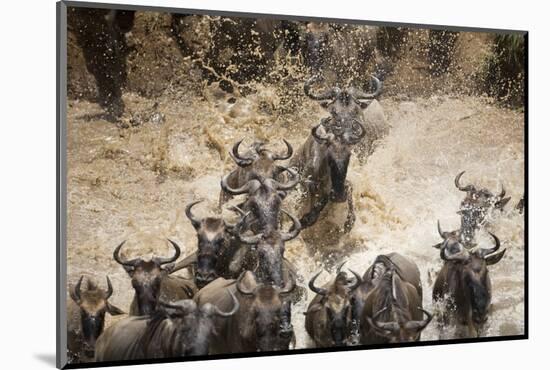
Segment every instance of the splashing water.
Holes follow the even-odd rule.
[[[256,93],[236,99],[213,86],[205,89],[202,100],[190,92],[163,96],[156,101],[165,121],[122,129],[102,119],[100,107],[84,101],[69,101],[68,113],[68,262],[69,282],[74,283],[82,273],[100,278],[109,273],[114,287],[113,304],[128,308],[133,295],[130,279],[112,257],[113,250],[121,241],[128,239],[121,255],[129,257],[171,254],[166,237],[179,243],[185,256],[196,249],[196,233],[184,214],[185,204],[201,196],[208,200],[193,211],[202,216],[217,214],[220,177],[235,167],[227,153],[235,141],[245,137],[245,145],[256,139],[268,140],[274,151],[283,148],[281,138],[287,138],[296,150],[308,135],[310,127],[327,114],[313,102],[303,101],[289,114],[279,114],[279,98],[272,87],[257,85]],[[524,193],[524,130],[522,113],[495,106],[478,97],[436,96],[405,101],[389,98],[380,101],[391,127],[389,134],[363,165],[352,155],[348,177],[354,187],[354,198],[357,220],[348,238],[355,246],[348,259],[347,266],[362,274],[380,253],[398,252],[413,259],[420,268],[424,292],[424,307],[430,311],[435,310],[431,297],[432,286],[442,262],[437,251],[431,247],[440,241],[436,225],[438,218],[446,231],[458,228],[460,220],[456,212],[464,194],[454,187],[453,178],[459,171],[466,170],[463,180],[482,185],[498,193],[501,182],[513,199],[502,214],[493,214],[487,229],[495,233],[508,250],[502,261],[489,267],[493,288],[493,305],[488,324],[487,336],[522,334],[524,330],[524,218],[512,208]],[[299,237],[287,245],[286,256],[295,264],[306,283],[322,264],[307,254],[303,240]],[[297,337],[296,349],[312,346],[304,326],[304,312],[314,293],[308,292],[307,298],[293,307],[293,322]],[[155,103],[128,92],[123,98],[129,110],[146,111]],[[437,340],[441,335],[433,323],[422,334],[422,340]],[[481,231],[480,246],[491,245],[490,239]],[[441,337],[452,337],[455,330],[446,327]],[[325,272],[320,277],[320,283],[332,276]],[[283,207],[295,212],[287,199]],[[235,216],[224,210],[224,215],[231,220]]]

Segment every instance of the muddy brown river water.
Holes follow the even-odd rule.
[[[267,140],[275,150],[283,150],[282,138],[287,138],[296,150],[306,138],[312,125],[327,114],[313,102],[305,101],[290,113],[278,114],[273,91],[266,87],[231,104],[227,95],[214,88],[208,89],[200,99],[190,92],[167,96],[151,101],[129,93],[123,97],[130,111],[148,112],[156,101],[165,118],[162,123],[146,122],[136,127],[122,128],[105,120],[98,105],[84,101],[71,100],[68,104],[68,263],[69,282],[74,283],[81,274],[92,275],[103,285],[106,273],[111,277],[115,292],[111,300],[116,305],[127,310],[134,292],[128,276],[112,257],[113,249],[123,240],[127,240],[123,257],[161,255],[172,253],[165,238],[176,240],[188,255],[196,248],[195,232],[184,213],[185,204],[196,198],[207,199],[193,211],[202,216],[217,213],[220,177],[235,167],[227,152],[235,141],[244,138],[247,145],[255,138]],[[499,107],[482,98],[465,96],[435,96],[408,100],[385,98],[380,101],[391,128],[389,134],[365,163],[360,164],[356,156],[352,157],[348,177],[353,184],[357,219],[348,239],[355,246],[346,264],[362,274],[379,253],[398,252],[413,259],[420,268],[424,290],[424,306],[432,312],[431,288],[438,270],[442,265],[438,252],[430,246],[440,241],[436,224],[438,218],[446,231],[457,228],[461,222],[456,212],[464,195],[454,187],[453,179],[458,172],[466,170],[463,180],[481,185],[497,193],[502,183],[512,199],[502,214],[494,214],[487,228],[499,237],[508,251],[501,262],[489,268],[493,286],[493,305],[486,334],[490,336],[524,334],[524,218],[513,208],[524,192],[524,118],[522,112]],[[287,245],[286,256],[295,263],[306,282],[321,266],[320,262],[306,254],[303,240],[299,237]],[[313,295],[310,291],[308,297],[293,307],[293,320],[297,338],[296,348],[311,346],[305,331],[302,314]],[[441,334],[432,323],[423,333],[422,340],[454,337],[454,330],[447,328]],[[491,242],[485,233],[480,234],[480,246],[489,246]],[[292,196],[283,206],[292,211]],[[327,280],[331,275],[325,272],[319,280]],[[233,220],[232,213],[224,210],[224,215]]]

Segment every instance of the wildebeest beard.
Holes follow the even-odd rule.
[[[336,346],[343,346],[347,344],[346,341],[348,330],[348,315],[350,306],[346,305],[341,311],[336,312],[331,309],[327,307],[327,316],[329,320],[330,324],[330,329],[332,338]]]
[[[255,327],[256,346],[258,351],[276,351],[288,349],[293,336],[293,331],[285,327],[286,319],[285,306],[284,301],[279,308],[265,308],[256,312]]]
[[[96,315],[90,315],[82,311],[81,312],[81,321],[83,337],[89,354],[93,355],[93,349],[95,346],[96,339],[97,339],[103,330],[104,322],[105,312],[100,312]]]
[[[283,258],[280,245],[272,244],[263,244],[258,247],[258,267],[256,274],[259,280],[267,284],[272,284],[281,288],[284,285],[282,273]]]
[[[331,186],[330,199],[335,202],[341,203],[346,201],[348,195],[346,189],[346,179],[349,162],[351,154],[349,150],[344,150],[337,153],[330,151],[327,158],[330,171]]]
[[[472,311],[472,320],[479,325],[483,325],[487,320],[488,311],[490,303],[490,294],[487,285],[483,283],[485,282],[487,270],[481,269],[478,273],[471,269],[468,269],[465,273],[464,281],[468,289],[469,299],[471,303]],[[477,263],[481,263],[478,260]]]

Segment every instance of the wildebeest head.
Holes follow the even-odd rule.
[[[233,293],[230,292],[233,303],[232,309],[228,312],[224,312],[214,305],[210,303],[203,304],[200,308],[194,301],[190,299],[181,300],[176,302],[166,302],[160,301],[159,304],[163,309],[162,315],[167,315],[172,322],[173,326],[177,328],[177,343],[171,343],[177,347],[171,350],[173,356],[202,355],[207,355],[209,350],[209,345],[212,335],[215,334],[214,319],[216,317],[228,318],[233,315],[239,310],[240,306],[239,302]]]
[[[286,242],[296,238],[301,230],[301,225],[298,219],[284,210],[281,211],[289,217],[291,217],[293,224],[287,233],[276,229],[269,229],[256,235],[248,236],[244,235],[242,229],[250,212],[244,215],[241,220],[236,226],[237,236],[241,242],[253,246],[257,254],[258,266],[255,273],[259,280],[265,284],[272,284],[278,287],[282,287],[284,283],[283,278],[283,260]]]
[[[386,299],[384,302],[384,307],[375,312],[372,317],[366,316],[369,327],[378,335],[386,338],[391,342],[406,342],[418,340],[422,331],[430,322],[433,316],[421,307],[410,307],[410,303],[404,288],[404,283],[397,272],[392,268],[386,271],[381,281],[381,286],[385,291]],[[415,309],[421,311],[426,317],[420,320],[414,320],[412,314]]]
[[[192,207],[204,200],[201,199],[188,204],[185,211],[188,218],[191,222],[197,233],[198,245],[195,279],[196,286],[200,289],[218,277],[218,265],[221,255],[228,246],[229,242],[229,231],[235,226],[225,222],[222,217],[210,217],[200,218],[192,213]]]
[[[460,288],[456,302],[457,306],[466,306],[471,308],[471,318],[478,328],[486,322],[491,299],[491,288],[487,266],[495,264],[501,260],[507,248],[500,250],[500,240],[494,234],[490,233],[495,243],[494,247],[490,248],[480,248],[466,249],[461,242],[450,233],[446,233],[440,230],[438,223],[439,232],[444,241],[440,246],[440,256],[445,261],[449,268],[458,271],[454,276],[461,280],[452,284]]]
[[[461,171],[455,178],[455,185],[458,189],[467,193],[466,197],[461,203],[460,209],[458,213],[461,217],[461,228],[464,240],[469,243],[473,243],[476,232],[486,219],[488,214],[492,208],[503,211],[503,207],[510,201],[511,197],[505,197],[506,192],[503,186],[500,194],[495,195],[487,189],[483,188],[478,188],[471,184],[464,186],[460,184],[460,180],[465,171]]]
[[[313,100],[320,101],[320,105],[327,110],[331,116],[324,124],[337,136],[343,135],[346,139],[347,136],[352,136],[353,127],[356,121],[363,122],[363,109],[367,108],[370,102],[378,96],[382,90],[382,82],[372,75],[371,77],[376,90],[371,93],[366,93],[353,87],[342,89],[335,87],[328,89],[321,93],[316,94],[311,91],[313,83],[319,80],[320,76],[313,76],[304,84],[304,91],[307,96]]]
[[[274,162],[277,161],[289,159],[293,153],[293,149],[290,143],[285,138],[283,140],[286,146],[286,153],[282,154],[278,154],[266,148],[264,142],[255,142],[247,153],[243,155],[239,154],[239,147],[243,140],[243,139],[235,143],[232,149],[229,153],[232,158],[239,167],[247,168],[252,166],[252,172],[256,174],[253,176],[273,177]]]
[[[330,196],[331,200],[335,202],[345,202],[348,196],[346,188],[346,180],[349,163],[351,155],[351,146],[359,142],[366,135],[366,130],[363,124],[358,121],[354,121],[353,127],[360,131],[346,138],[340,136],[336,136],[332,133],[325,133],[320,123],[312,129],[311,134],[316,141],[323,146],[321,154],[325,156],[326,162],[329,168],[331,185]]]
[[[81,286],[84,276],[81,276],[74,288],[70,290],[70,295],[72,299],[78,306],[80,310],[81,325],[82,335],[85,342],[87,355],[93,356],[93,351],[95,347],[95,343],[97,339],[102,332],[104,327],[105,312],[114,315],[124,314],[123,311],[109,302],[109,299],[113,293],[113,288],[110,280],[108,276],[106,277],[107,283],[107,291],[98,287],[92,280],[88,279],[86,290],[82,290]]]
[[[315,286],[315,281],[322,271],[313,276],[309,283],[310,290],[322,296],[320,302],[315,304],[308,308],[308,313],[323,310],[325,311],[326,326],[330,331],[333,346],[343,346],[348,344],[347,341],[348,336],[351,331],[351,298],[350,293],[362,283],[362,279],[357,273],[350,269],[349,271],[355,276],[354,280],[349,280],[346,273],[340,271],[343,264],[338,267],[336,277],[333,283],[327,288],[323,288]]]
[[[255,345],[258,351],[268,351],[287,350],[294,336],[292,327],[287,320],[289,307],[287,303],[286,298],[293,292],[296,285],[293,277],[281,288],[267,284],[259,284],[255,282],[249,287],[244,286],[243,282],[243,278],[247,272],[243,272],[239,278],[236,285],[237,291],[242,295],[250,300],[250,313],[247,317],[247,321],[243,334],[243,339]]]
[[[299,183],[299,176],[296,171],[291,168],[279,166],[282,172],[286,172],[290,175],[288,181],[284,182],[280,182],[272,178],[254,179],[249,181],[241,187],[235,189],[230,187],[227,181],[228,175],[223,178],[221,182],[222,189],[232,195],[249,194],[244,206],[244,209],[252,212],[256,226],[260,230],[265,230],[271,228],[277,228],[279,214],[282,200],[286,194],[284,192],[292,189]]]
[[[173,262],[177,260],[181,253],[180,247],[174,242],[168,239],[175,251],[174,256],[166,258],[160,257],[155,257],[148,261],[138,258],[130,260],[123,260],[120,255],[120,251],[125,242],[124,241],[118,245],[113,254],[115,261],[122,265],[125,270],[131,278],[131,282],[136,294],[138,309],[140,315],[151,315],[155,310],[157,305],[160,292],[162,279],[170,273],[174,267]]]

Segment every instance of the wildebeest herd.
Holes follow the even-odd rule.
[[[331,88],[321,92],[313,92],[315,77],[305,82],[304,93],[318,102],[331,114],[313,127],[301,147],[295,152],[291,144],[284,139],[285,151],[278,152],[267,148],[266,143],[256,141],[244,152],[241,147],[243,140],[237,141],[229,152],[237,167],[221,178],[219,200],[220,214],[199,218],[194,210],[204,201],[200,199],[185,205],[185,213],[196,232],[197,244],[196,252],[180,260],[181,248],[175,241],[168,240],[174,253],[167,257],[156,256],[149,260],[122,258],[125,241],[118,241],[112,257],[127,272],[135,292],[128,314],[105,329],[105,314],[124,316],[123,310],[109,303],[109,299],[114,293],[108,276],[105,290],[89,278],[83,287],[84,275],[69,290],[68,317],[73,319],[68,321],[68,351],[73,362],[108,361],[283,350],[294,348],[295,338],[291,317],[293,305],[304,298],[307,289],[299,284],[304,277],[285,256],[285,244],[299,235],[301,231],[318,227],[320,217],[331,217],[331,205],[346,205],[347,212],[335,230],[317,230],[319,234],[327,233],[345,235],[354,227],[353,186],[346,176],[352,153],[367,157],[386,133],[384,128],[368,125],[363,118],[363,111],[382,91],[382,82],[372,76],[373,92],[369,93],[353,88]],[[441,312],[429,312],[423,308],[423,286],[416,261],[393,250],[378,256],[359,273],[345,267],[347,252],[334,255],[330,246],[305,241],[310,255],[318,257],[335,276],[327,283],[320,286],[318,279],[323,270],[309,277],[308,287],[315,295],[304,313],[304,325],[315,347],[328,347],[418,341],[427,325],[467,326],[467,337],[482,336],[491,305],[491,284],[488,267],[500,261],[506,252],[496,235],[490,234],[495,244],[489,248],[476,245],[476,234],[488,221],[490,212],[502,210],[509,201],[503,188],[498,195],[472,184],[464,185],[461,171],[454,180],[456,188],[467,194],[457,209],[462,224],[458,230],[444,231],[438,221],[434,221],[442,241],[434,246],[442,261],[432,292],[433,302],[444,302]],[[221,210],[235,196],[238,204],[227,207],[238,217],[235,223],[221,217]],[[299,187],[305,195],[297,205],[288,203],[289,195]],[[188,269],[191,279],[173,273]]]

